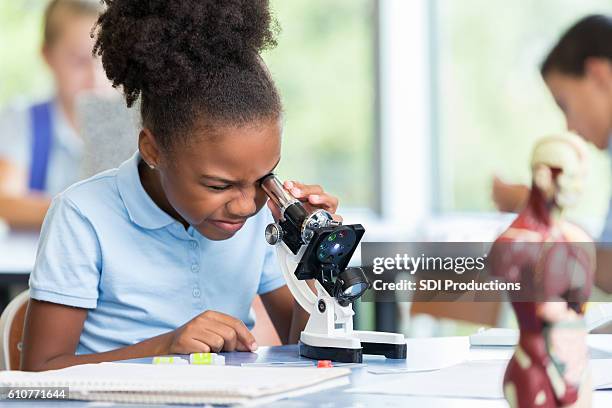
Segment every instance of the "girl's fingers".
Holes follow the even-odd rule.
[[[217,323],[216,325],[209,326],[207,329],[222,337],[223,339],[223,351],[234,351],[236,348],[238,340],[237,339],[237,335],[235,331],[232,327],[225,325],[221,323]]]
[[[193,338],[185,339],[183,349],[175,350],[180,354],[186,354],[197,353],[201,352],[204,353],[208,353],[212,351],[209,345],[197,339]]]
[[[338,199],[330,195],[325,193],[321,194],[315,194],[308,196],[308,202],[312,205],[316,207],[322,208],[332,213],[336,211],[338,204]]]
[[[335,212],[338,206],[338,199],[330,194],[326,193],[320,185],[306,185],[297,181],[285,181],[284,186],[293,196],[303,202],[308,203],[315,207],[325,209],[332,213]]]
[[[214,331],[207,329],[205,329],[197,334],[197,340],[198,340],[206,344],[210,347],[210,351],[215,353],[220,352],[223,348],[225,343],[223,337],[218,334]]]
[[[315,194],[323,194],[324,192],[321,186],[317,185],[306,185],[296,181],[286,181],[283,186],[296,198],[305,200],[309,196]]]
[[[237,341],[236,346],[236,351],[248,352],[252,351],[250,347],[248,347],[241,342],[242,341]]]
[[[255,351],[257,348],[257,344],[253,335],[242,321],[235,318],[231,316],[221,313],[216,312],[210,315],[211,319],[215,320],[220,323],[230,327],[235,331],[237,337],[237,341],[241,342],[242,344],[250,346],[250,350]]]

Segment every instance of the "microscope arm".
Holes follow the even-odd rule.
[[[298,303],[310,316],[306,326],[300,337],[300,355],[308,358],[329,360],[351,363],[362,363],[362,353],[384,355],[389,358],[406,359],[406,344],[403,335],[394,333],[386,333],[367,331],[353,331],[353,317],[354,313],[351,305],[340,306],[334,297],[329,295],[319,281],[315,279],[316,295],[305,280],[298,280],[294,274],[306,248],[305,244],[295,256],[284,243],[280,242],[276,246],[277,258],[288,288]]]
[[[298,280],[294,273],[306,247],[305,245],[301,248],[297,255],[295,255],[289,250],[285,244],[282,242],[276,245],[276,251],[279,264],[288,287],[290,291],[298,303],[306,312],[310,314],[314,307],[317,301],[317,297],[308,285],[306,281],[302,280]],[[315,282],[317,290],[321,289],[319,282]]]

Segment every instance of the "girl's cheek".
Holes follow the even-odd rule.
[[[260,194],[259,193],[255,200],[256,207],[258,212],[265,206],[268,199],[267,195],[264,193]]]
[[[230,199],[223,194],[219,195],[213,193],[199,199],[191,206],[191,211],[199,223],[204,222],[206,219],[218,217],[223,218],[225,217],[225,207]]]

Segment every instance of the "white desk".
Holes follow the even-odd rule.
[[[293,408],[326,407],[330,408],[351,407],[357,408],[372,407],[426,407],[430,408],[447,407],[492,407],[507,408],[508,404],[503,399],[447,398],[401,395],[386,395],[345,392],[352,388],[400,378],[404,374],[394,374],[376,375],[368,372],[368,368],[378,367],[391,368],[431,369],[444,367],[458,363],[464,360],[493,360],[509,358],[513,351],[509,348],[469,348],[469,337],[443,337],[439,338],[420,338],[407,340],[407,360],[389,360],[378,357],[363,357],[368,367],[359,367],[352,369],[350,378],[351,384],[343,387],[271,403],[265,406]],[[305,359],[298,356],[297,345],[274,347],[262,347],[255,353],[236,352],[224,353],[227,365],[238,365],[245,362],[300,361]],[[17,408],[32,407],[37,408],[49,406],[83,408],[103,405],[76,401],[55,402],[43,401],[3,401],[4,406]],[[593,349],[603,347],[599,356],[594,358],[612,358],[612,335],[599,335],[596,342],[594,335],[589,335],[589,342]],[[612,391],[596,391],[593,396],[593,408],[612,407]],[[149,364],[152,359],[148,358],[128,361]],[[128,406],[123,404],[105,404],[103,406],[124,407]],[[139,407],[145,405],[130,405],[130,407]]]

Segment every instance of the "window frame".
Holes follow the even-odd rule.
[[[421,0],[374,0],[375,14],[374,24],[375,92],[375,145],[373,162],[377,183],[373,190],[377,197],[374,209],[353,207],[342,208],[341,213],[347,223],[357,222],[366,225],[366,240],[405,240],[416,235],[424,223],[435,213],[434,198],[439,196],[439,174],[436,157],[435,111],[433,101],[436,76],[435,54],[432,49],[431,39],[434,38],[435,1]],[[402,181],[403,186],[396,186],[398,180]]]

